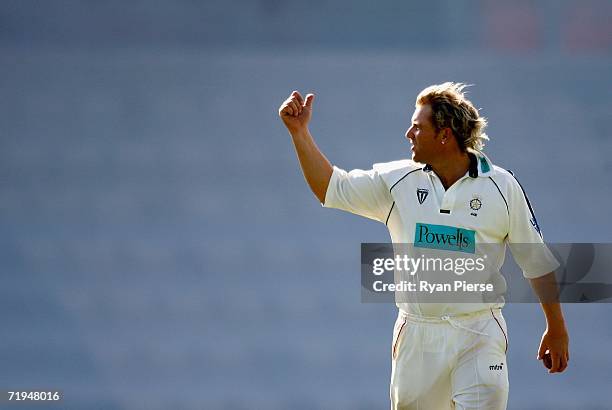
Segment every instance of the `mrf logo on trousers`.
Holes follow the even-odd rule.
[[[425,248],[447,250],[458,251],[468,253],[475,253],[475,231],[451,226],[417,223],[415,230],[414,246]]]

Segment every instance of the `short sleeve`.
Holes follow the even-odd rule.
[[[389,191],[383,179],[375,169],[366,171],[358,169],[347,172],[335,166],[326,192],[325,201],[322,205],[326,207],[339,209],[372,219],[385,223],[389,212],[393,204],[393,200]]]
[[[511,178],[509,190],[509,230],[507,240],[514,258],[523,271],[523,275],[527,278],[536,278],[544,275],[557,269],[560,265],[545,243],[533,209],[526,194],[523,189],[515,178]]]

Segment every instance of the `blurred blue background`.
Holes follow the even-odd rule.
[[[359,243],[389,241],[385,225],[336,211],[322,209],[305,184],[288,135],[277,115],[278,106],[295,89],[317,93],[311,130],[332,163],[349,170],[410,155],[404,136],[418,91],[434,82],[459,81],[474,84],[469,95],[490,121],[487,154],[498,164],[513,170],[529,194],[548,242],[612,242],[609,206],[612,199],[611,77],[612,69],[612,2],[556,0],[499,2],[491,0],[380,1],[350,0],[133,1],[5,0],[0,3],[0,282],[0,389],[61,389],[65,403],[33,408],[120,409],[387,409],[391,338],[395,306],[360,303]],[[610,409],[612,306],[605,304],[564,305],[571,338],[571,366],[564,374],[548,375],[535,358],[545,321],[538,305],[508,305],[504,310],[510,332],[509,363],[511,391],[508,409]]]

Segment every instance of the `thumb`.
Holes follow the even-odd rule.
[[[541,342],[540,347],[538,353],[537,359],[539,360],[542,359],[547,349],[547,348],[546,344],[542,343]]]
[[[306,96],[305,107],[311,108],[312,106],[313,101],[315,97],[315,95],[313,94],[309,94]]]

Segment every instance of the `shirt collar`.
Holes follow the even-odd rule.
[[[487,177],[491,176],[495,173],[493,164],[489,158],[481,151],[470,149],[468,149],[468,153],[472,153],[475,163],[476,161],[476,168],[477,170],[476,177],[480,176]]]
[[[494,170],[492,162],[490,160],[483,152],[468,148],[468,154],[470,159],[470,163],[468,172],[469,176],[473,178],[482,177],[488,177],[494,174]],[[421,169],[425,172],[431,172],[432,170],[431,165],[427,164]]]

